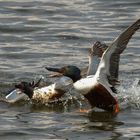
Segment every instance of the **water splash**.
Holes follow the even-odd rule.
[[[124,110],[128,108],[139,109],[140,109],[140,79],[138,78],[128,78],[125,74],[125,79],[123,76],[121,82],[121,86],[118,87],[119,94],[117,96],[121,110]],[[59,99],[54,100],[50,101],[49,102],[47,95],[46,98],[42,97],[44,98],[39,97],[33,100],[28,104],[30,104],[37,107],[47,107],[53,109],[59,107],[64,109],[65,110],[69,110],[69,108],[85,108],[89,107],[90,108],[89,104],[85,101],[85,99],[81,94],[77,93],[72,89],[65,93],[65,95]],[[42,78],[41,86],[45,86],[52,81],[47,79],[41,75],[33,77],[36,82],[38,80],[36,79]],[[7,89],[9,87],[9,83],[8,85],[6,84]],[[2,95],[5,96],[3,93]],[[0,97],[2,98],[4,97]],[[12,85],[13,87],[13,84]]]
[[[118,96],[118,101],[119,99],[121,109],[131,108],[140,109],[140,91],[139,78],[136,78],[137,79],[133,80],[134,79],[126,81],[125,80],[122,82],[122,86],[121,86],[118,88],[119,92],[120,92]]]
[[[60,108],[66,111],[70,110],[70,109],[72,110],[77,108],[81,108],[83,106],[82,102],[83,98],[83,96],[79,94],[74,91],[71,91],[71,90],[67,92],[61,97],[62,98],[50,100],[48,96],[43,96],[43,99],[42,96],[39,96],[31,100],[31,102],[30,102],[33,106],[38,107],[42,107],[51,108],[52,110],[56,108]]]

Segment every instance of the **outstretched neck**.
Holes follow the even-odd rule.
[[[87,74],[87,76],[92,75],[94,75],[96,73],[98,66],[100,62],[100,58],[96,55],[92,56],[89,56],[89,64]]]

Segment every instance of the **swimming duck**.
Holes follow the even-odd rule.
[[[14,103],[23,99],[25,100],[30,99],[39,102],[43,104],[44,103],[50,102],[58,99],[62,97],[67,90],[72,86],[73,82],[71,78],[64,76],[63,76],[57,80],[52,84],[48,86],[40,87],[39,86],[41,79],[35,84],[34,82],[27,82],[23,81],[18,84],[16,84],[14,90],[11,91],[6,97],[7,102]]]
[[[130,26],[122,33],[109,45],[103,54],[95,75],[91,75],[89,74],[94,74],[94,66],[93,61],[94,63],[93,57],[90,57],[92,63],[91,66],[93,67],[90,67],[87,74],[90,75],[85,78],[81,78],[81,79],[76,81],[73,85],[74,89],[84,96],[89,102],[92,107],[96,107],[107,111],[112,112],[118,113],[119,111],[119,107],[118,102],[113,95],[115,93],[117,93],[115,86],[116,85],[118,84],[118,76],[119,66],[120,54],[124,51],[127,46],[128,43],[132,36],[140,27],[140,19],[137,20],[137,21]],[[56,72],[58,72],[66,76],[68,76],[70,75],[67,75],[67,71],[71,72],[72,70],[72,68],[68,66],[65,68],[59,69],[45,68],[48,70],[53,70]],[[102,54],[101,52],[100,56]],[[73,76],[69,77],[72,78],[72,77]]]
[[[56,98],[56,100],[64,96],[67,91],[69,91],[70,88],[73,87],[73,83],[81,79],[81,71],[78,67],[70,65],[71,66],[62,67],[61,69],[55,68],[45,67],[50,71],[55,71],[59,73],[52,76],[50,77],[62,76],[61,78],[56,81],[52,84],[48,86],[46,86],[39,88],[39,85],[42,79],[41,77],[37,83],[33,82],[27,82],[23,81],[18,84],[15,85],[15,89],[10,92],[6,97],[7,101],[13,103],[23,99],[27,100],[27,98],[34,100],[36,100],[46,103],[50,101],[54,101]],[[89,63],[88,74],[95,73],[95,66],[97,70],[96,64],[97,66],[99,63],[100,62],[96,60],[100,58],[104,50],[104,48],[106,48],[105,44],[100,43],[102,42],[97,41],[97,43],[96,41],[91,49],[90,48],[89,55]],[[95,64],[96,63],[94,67],[94,71],[93,68],[89,65],[92,65],[94,61]],[[91,58],[95,58],[96,59],[91,59]]]

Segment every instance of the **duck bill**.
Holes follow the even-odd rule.
[[[61,73],[60,69],[58,68],[49,67],[45,67],[45,69],[47,69],[49,71]]]
[[[47,69],[49,71],[56,72],[56,73],[49,76],[50,77],[59,77],[63,76],[63,74],[62,70],[58,68],[46,67],[44,68]]]
[[[19,89],[15,89],[12,91],[5,97],[8,102],[14,103],[18,101],[26,98],[28,96],[26,94]]]

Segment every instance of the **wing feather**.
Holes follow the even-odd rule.
[[[116,38],[113,42],[103,54],[103,55],[100,62],[99,66],[97,70],[96,75],[99,79],[104,79],[108,80],[108,83],[114,86],[115,85],[117,84],[118,78],[119,65],[120,55],[125,49],[126,48],[128,43],[132,36],[140,27],[140,19],[137,20],[137,21],[127,28],[124,32],[120,34],[118,38]]]
[[[89,64],[87,72],[87,76],[91,75],[95,75],[96,72],[99,65],[100,61],[101,58],[103,53],[108,47],[107,45],[98,41],[96,41],[93,45],[93,46],[89,51]]]

